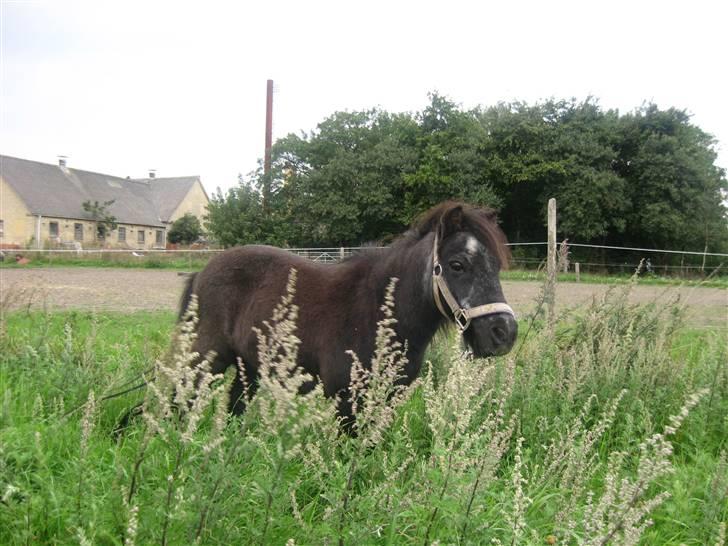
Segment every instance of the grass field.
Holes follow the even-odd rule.
[[[173,394],[184,407],[194,376],[188,372],[188,333],[176,339],[176,357],[166,355],[174,320],[173,313],[105,314],[17,312],[4,316],[0,344],[0,384],[4,385],[0,417],[0,544],[457,544],[722,544],[728,512],[728,373],[725,334],[683,328],[679,310],[630,306],[625,297],[630,285],[615,288],[605,300],[563,317],[550,329],[539,316],[523,319],[519,345],[508,357],[475,361],[460,355],[453,333],[439,336],[431,348],[421,382],[406,391],[391,383],[401,359],[386,330],[358,412],[358,435],[339,435],[331,404],[316,391],[306,396],[295,395],[301,376],[291,371],[296,349],[290,306],[281,309],[277,322],[262,341],[267,371],[243,418],[224,419],[225,388],[230,377],[209,379],[191,412],[175,412],[167,402]],[[154,388],[103,401],[159,359]],[[146,412],[117,439],[112,431],[124,411],[143,398]]]

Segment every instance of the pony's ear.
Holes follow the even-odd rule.
[[[445,211],[441,217],[438,229],[439,238],[442,241],[449,236],[464,229],[465,217],[462,205],[458,205]]]
[[[489,221],[493,222],[497,222],[497,211],[493,209],[489,208],[483,208],[482,207],[481,212],[485,218]]]

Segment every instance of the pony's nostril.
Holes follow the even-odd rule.
[[[498,326],[494,326],[491,331],[495,340],[498,344],[502,344],[506,342],[507,338],[507,332],[503,328]]]

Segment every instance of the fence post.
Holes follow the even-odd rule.
[[[556,248],[556,200],[552,197],[548,202],[548,212],[547,223],[548,227],[547,282],[545,293],[549,323],[552,327],[555,319],[555,296],[557,271]]]
[[[581,263],[577,262],[575,264],[575,270],[576,282],[580,282],[580,264]]]
[[[340,247],[339,251],[339,255],[340,261],[343,261],[345,258],[345,252],[344,247]]]

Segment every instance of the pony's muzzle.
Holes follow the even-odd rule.
[[[510,351],[515,343],[518,332],[518,323],[510,313],[494,313],[474,319],[469,330],[464,333],[465,339],[477,357],[483,357],[504,355]]]
[[[518,324],[514,317],[510,314],[504,313],[497,313],[486,318],[489,320],[489,329],[495,355],[500,355],[508,353],[513,346],[516,340],[518,332]]]

